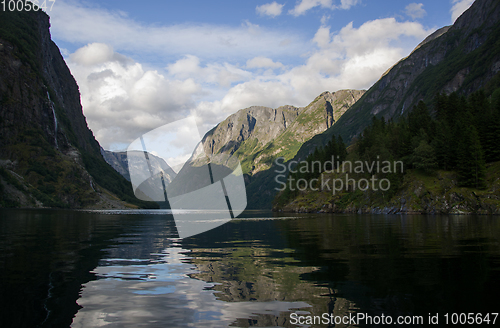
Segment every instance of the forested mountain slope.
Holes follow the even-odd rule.
[[[486,97],[490,97],[495,89],[500,85],[500,0],[477,0],[470,8],[461,15],[451,27],[446,27],[434,33],[425,40],[407,57],[402,59],[390,69],[348,110],[339,119],[333,126],[303,144],[292,161],[303,161],[319,147],[325,147],[334,136],[341,136],[344,142],[348,145],[372,123],[373,116],[396,121],[401,117],[405,117],[422,100],[429,108],[431,115],[435,115],[434,100],[437,94],[448,94],[455,92],[460,96],[467,96],[482,89]],[[250,206],[256,207],[269,206],[268,197],[276,194],[276,188],[280,185],[275,182],[277,166],[262,172],[252,180],[247,188],[251,197]],[[458,109],[452,109],[452,115],[462,115]]]

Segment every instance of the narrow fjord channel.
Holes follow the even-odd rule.
[[[15,327],[50,327],[54,326],[91,327],[202,327],[300,326],[328,327],[327,322],[307,324],[315,316],[323,318],[340,318],[359,315],[411,318],[423,317],[424,323],[414,322],[405,326],[426,326],[431,316],[438,314],[442,324],[447,313],[477,313],[498,312],[497,296],[500,289],[500,223],[495,217],[477,216],[330,215],[298,214],[282,216],[267,212],[253,212],[210,231],[184,240],[176,238],[175,226],[168,211],[97,211],[93,212],[50,210],[2,210],[0,224],[0,309],[3,322]],[[330,326],[355,326],[352,322],[344,321]],[[355,324],[371,327],[367,320]]]

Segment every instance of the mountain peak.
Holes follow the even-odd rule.
[[[315,100],[305,107],[297,107],[289,105],[281,106],[275,109],[261,106],[253,106],[240,110],[236,113],[231,115],[205,135],[202,142],[207,155],[226,154],[222,158],[234,156],[241,160],[244,173],[252,174],[269,168],[275,158],[282,156],[286,159],[292,158],[303,143],[319,133],[323,132],[334,124],[344,112],[360,98],[365,91],[355,90],[341,90],[334,92],[324,91]]]

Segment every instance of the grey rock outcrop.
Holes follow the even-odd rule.
[[[323,132],[332,126],[363,94],[365,90],[341,90],[336,92],[324,92],[315,99],[312,103],[305,107],[283,106],[273,109],[268,107],[254,106],[241,110],[230,116],[205,135],[202,141],[205,153],[211,156],[216,155],[226,155],[221,158],[227,158],[234,155],[242,161],[244,173],[254,174],[270,167],[273,160],[281,155],[286,159],[293,157],[303,143],[319,133]]]
[[[289,106],[283,106],[276,109],[260,106],[253,106],[246,109],[243,109],[232,115],[218,125],[204,136],[203,141],[206,154],[228,153],[231,155],[240,147],[243,142],[251,138],[256,139],[262,145],[269,143],[286,130],[295,120],[299,114],[300,108]]]

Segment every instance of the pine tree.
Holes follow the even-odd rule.
[[[328,171],[333,170],[333,168],[330,163],[332,157],[335,159],[338,152],[338,147],[335,135],[332,135],[332,137],[325,148],[325,153],[323,159],[322,157],[322,162],[325,163],[329,163],[324,168]]]
[[[441,122],[446,122],[447,120],[447,101],[448,97],[444,94],[440,94],[435,95],[434,102],[434,106],[436,114],[436,119]]]
[[[480,188],[484,188],[485,168],[485,163],[483,155],[483,152],[477,131],[474,126],[470,125],[464,129],[462,138],[461,139],[461,146],[459,152],[457,167],[459,177],[459,181],[462,186]]]
[[[337,145],[338,151],[339,161],[342,162],[346,159],[348,153],[345,145],[341,136],[339,134],[338,139]]]
[[[488,107],[479,124],[478,131],[480,134],[480,138],[484,153],[486,162],[500,161],[500,146],[499,142],[500,138],[500,89],[496,89],[492,96],[491,103]]]
[[[422,129],[424,130],[426,134],[430,137],[434,137],[434,124],[433,120],[430,115],[427,107],[423,101],[420,101],[417,106],[414,107],[412,111],[408,115],[408,127],[411,134],[415,136],[415,135],[419,134]]]
[[[416,169],[420,169],[425,171],[429,171],[437,166],[437,162],[434,148],[428,144],[426,140],[421,140],[419,145],[414,151],[412,158],[412,163]]]

